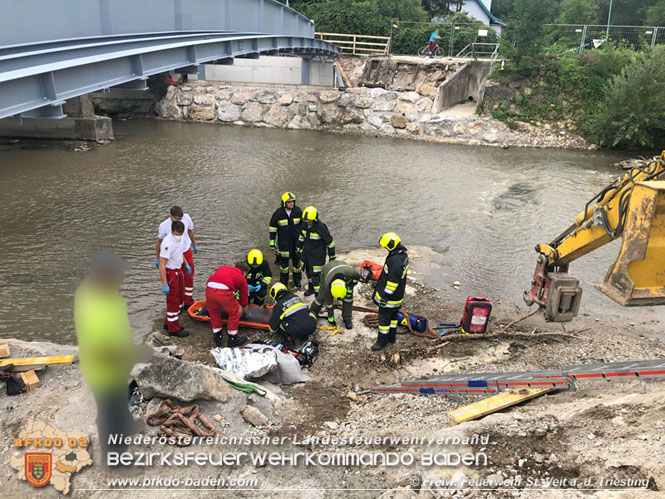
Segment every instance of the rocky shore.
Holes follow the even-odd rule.
[[[354,87],[343,91],[328,88],[295,86],[289,87],[231,85],[215,82],[195,81],[169,87],[164,97],[155,106],[156,115],[162,119],[248,126],[312,130],[422,140],[433,142],[504,147],[566,148],[585,149],[591,147],[581,138],[564,130],[519,123],[512,129],[499,120],[478,116],[455,117],[451,112],[432,113],[437,89],[432,85],[421,85],[414,91],[396,91],[379,88]]]

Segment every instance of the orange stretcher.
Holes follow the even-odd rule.
[[[264,306],[249,304],[249,314],[243,314],[240,318],[239,325],[258,329],[269,330],[269,323],[272,312],[272,306]],[[210,322],[210,318],[206,306],[206,300],[200,300],[193,303],[188,309],[188,313],[193,320]],[[228,323],[228,317],[222,309],[222,323]]]
[[[372,280],[378,280],[383,269],[383,266],[369,260],[364,260],[360,266],[361,270],[366,268],[371,271],[370,278]]]

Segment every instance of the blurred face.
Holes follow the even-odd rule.
[[[176,242],[180,242],[182,238],[183,233],[181,232],[177,232],[173,231],[172,234]]]
[[[314,221],[310,220],[306,220],[305,223],[306,221],[307,226],[311,227],[313,225]]]
[[[285,207],[290,210],[294,209],[295,201],[288,201],[285,203]]]

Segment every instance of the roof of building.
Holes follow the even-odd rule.
[[[506,26],[506,23],[495,16],[491,13],[491,12],[486,6],[482,0],[475,0],[476,2],[488,16],[491,22],[491,23],[498,24],[502,26]]]

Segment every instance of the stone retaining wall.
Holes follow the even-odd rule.
[[[585,147],[584,141],[574,136],[567,137],[544,130],[513,131],[500,121],[482,117],[449,118],[443,113],[434,115],[431,111],[437,88],[426,86],[419,87],[420,93],[413,91],[399,92],[375,88],[352,88],[342,92],[335,89],[299,86],[281,88],[253,86],[237,86],[208,82],[190,82],[178,87],[169,87],[165,96],[154,108],[160,118],[171,120],[182,120],[280,128],[318,130],[379,136],[412,138],[416,139],[477,145],[552,147]]]

